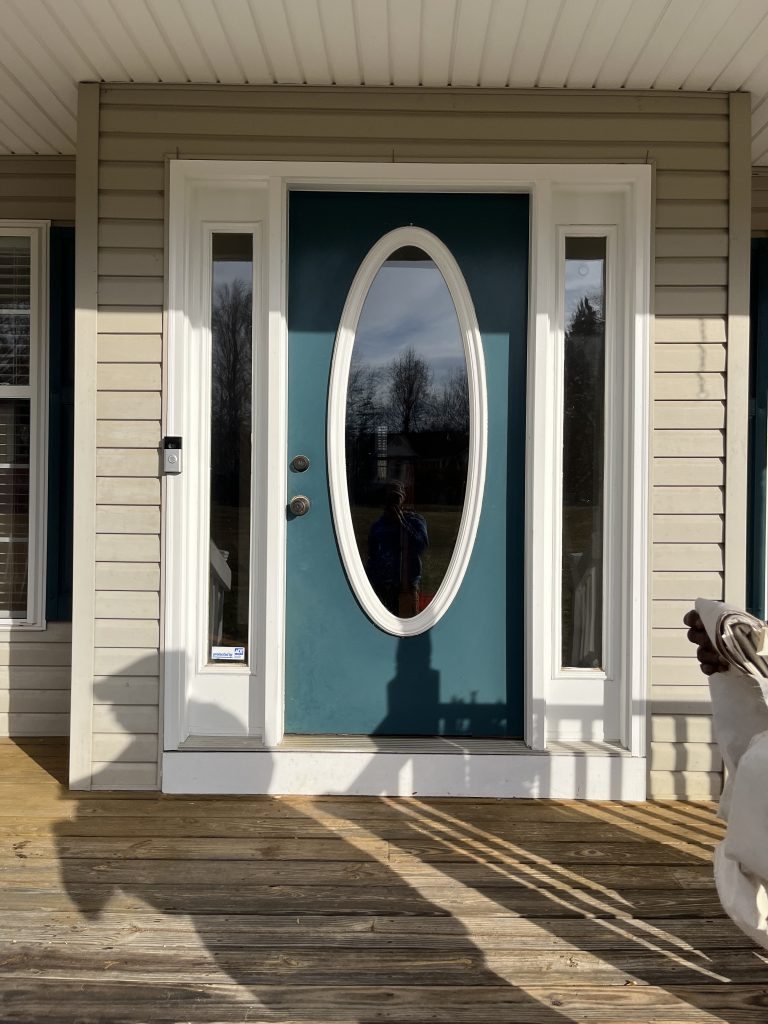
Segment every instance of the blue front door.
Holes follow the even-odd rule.
[[[288,493],[308,496],[312,506],[305,516],[289,517],[287,547],[285,733],[513,737],[523,734],[523,653],[525,424],[529,214],[528,196],[496,193],[386,193],[293,191],[289,199],[288,331],[289,355]],[[467,285],[481,334],[487,385],[488,432],[487,467],[481,514],[469,564],[453,603],[431,629],[414,636],[394,636],[377,626],[364,611],[346,575],[339,551],[329,496],[326,441],[329,378],[336,334],[352,281],[365,257],[384,234],[408,225],[419,226],[438,238],[452,254]],[[406,427],[389,434],[389,468],[397,455],[397,474],[407,482],[411,443]],[[310,467],[300,473],[289,464],[295,455],[307,456]],[[416,583],[405,597],[414,602],[429,600]],[[417,554],[410,557],[414,579],[422,571]],[[431,307],[421,310],[427,322]]]

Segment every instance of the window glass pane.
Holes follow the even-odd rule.
[[[603,551],[604,410],[605,370],[605,283],[606,239],[602,237],[573,237],[565,240],[565,338],[563,438],[562,629],[562,666],[567,667],[598,668],[602,667]]]
[[[30,349],[30,239],[26,237],[14,237],[0,236],[0,385],[29,385]]]
[[[430,603],[445,577],[455,546],[463,511],[467,480],[470,424],[467,365],[458,316],[441,271],[425,251],[411,246],[398,249],[385,261],[372,282],[360,316],[352,355],[346,406],[346,455],[349,501],[358,550],[370,582],[383,605],[400,618],[414,617]]]
[[[209,660],[218,663],[242,664],[248,660],[248,641],[250,574],[251,435],[252,413],[252,305],[253,247],[251,234],[218,233],[213,235],[212,255],[213,263],[211,417],[210,537]]]
[[[30,402],[25,399],[0,400],[0,618],[25,618],[27,614],[29,528],[29,512]]]
[[[0,310],[30,310],[30,237],[0,236]]]

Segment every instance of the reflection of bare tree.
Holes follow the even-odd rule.
[[[346,431],[353,435],[371,432],[382,418],[382,411],[378,393],[381,381],[381,373],[363,363],[352,363],[349,374],[347,393],[346,420]]]
[[[241,460],[241,438],[244,433],[250,436],[251,420],[252,330],[252,294],[250,288],[244,281],[238,279],[229,284],[219,285],[215,290],[212,317],[212,452],[221,481],[237,488],[237,469]]]
[[[439,392],[434,393],[431,403],[430,428],[434,430],[449,430],[468,434],[469,426],[469,386],[467,372],[463,369],[458,369],[453,370]]]
[[[394,428],[407,435],[421,426],[429,410],[431,394],[432,370],[424,359],[417,355],[413,347],[409,347],[400,355],[394,358],[385,371],[389,385],[389,404]]]

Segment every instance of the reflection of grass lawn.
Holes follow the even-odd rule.
[[[429,539],[429,546],[424,555],[423,561],[422,594],[433,597],[446,574],[458,533],[463,507],[462,505],[425,505],[414,509],[426,520]],[[351,506],[352,519],[359,552],[364,565],[368,556],[368,537],[371,526],[382,513],[381,507],[362,506]]]

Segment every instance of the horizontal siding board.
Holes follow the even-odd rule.
[[[697,372],[654,372],[653,377],[653,397],[657,400],[724,400],[726,396],[725,391],[725,379],[723,373]]]
[[[159,622],[140,619],[119,618],[109,619],[97,618],[95,626],[95,642],[97,647],[143,648],[159,646]]]
[[[653,409],[653,421],[655,429],[724,429],[725,423],[725,406],[724,402],[704,401],[655,401]]]
[[[94,733],[117,733],[156,734],[158,727],[158,709],[154,706],[130,705],[95,705],[93,713]]]
[[[131,449],[117,448],[97,449],[97,475],[111,477],[158,477],[160,468],[160,455],[157,448],[148,450],[140,448]]]
[[[0,736],[7,736],[20,737],[65,736],[69,734],[69,715],[52,713],[0,713]]]
[[[108,304],[99,305],[97,319],[99,333],[136,334],[160,334],[163,329],[163,314],[162,305],[152,306],[136,306],[128,309],[121,305],[116,307]]]
[[[97,648],[95,649],[94,668],[95,675],[99,676],[120,675],[159,677],[159,657],[156,649],[126,648]]]
[[[661,544],[655,543],[652,547],[652,565],[654,570],[684,570],[694,566],[701,570],[723,571],[723,550],[720,544],[697,544],[691,543]]]
[[[138,191],[99,191],[99,217],[104,219],[145,220],[162,220],[164,213],[164,198],[161,191],[152,192],[144,190]]]
[[[656,315],[654,321],[654,339],[656,343],[685,344],[719,344],[724,345],[726,341],[726,321],[724,317],[690,316],[663,316]]]
[[[4,666],[26,666],[30,667],[51,666],[69,667],[71,663],[71,645],[67,643],[51,643],[37,646],[26,644],[10,644],[0,645],[0,669]]]
[[[151,791],[157,789],[158,779],[156,759],[146,764],[99,762],[94,760],[92,788],[97,791],[123,790],[130,791]]]
[[[159,596],[156,592],[96,591],[96,618],[101,619],[138,619],[157,620],[159,616]]]
[[[96,482],[96,499],[98,504],[109,505],[142,505],[159,506],[161,486],[159,479],[145,478],[117,478],[99,477]]]
[[[71,681],[71,670],[68,660],[65,664],[49,666],[44,665],[24,666],[11,666],[7,665],[0,667],[0,689],[9,690],[39,689],[52,690],[69,690]]]
[[[716,514],[720,515],[724,513],[724,496],[722,488],[716,487],[665,487],[658,486],[653,489],[652,501],[654,513],[681,514]]]
[[[70,695],[69,690],[60,688],[51,690],[27,688],[23,689],[0,689],[0,714],[32,713],[41,714],[57,714],[68,715],[70,708]]]
[[[164,189],[165,179],[165,165],[161,162],[146,164],[141,164],[135,161],[131,161],[124,164],[117,164],[104,162],[100,163],[98,182],[100,190],[143,190],[158,191]]]
[[[715,600],[722,600],[722,574],[718,572],[706,571],[657,571],[652,574],[651,582],[652,596],[654,600],[684,600],[689,603],[699,597]]]
[[[156,363],[147,363],[128,362],[124,363],[99,363],[97,371],[97,385],[100,391],[147,391],[154,392],[159,391],[162,383],[160,366]]]
[[[96,509],[96,529],[98,533],[143,534],[160,534],[160,508],[153,506],[119,505],[99,505]]]
[[[651,666],[651,678],[654,688],[661,686],[671,686],[678,687],[689,686],[698,687],[706,689],[707,702],[709,702],[709,691],[706,685],[706,680],[700,670],[693,646],[689,644],[690,653],[682,656],[653,655]]]
[[[159,421],[161,413],[161,396],[159,392],[115,391],[102,391],[97,394],[97,419],[110,420],[120,419],[127,420],[152,420]]]
[[[162,221],[103,221],[99,222],[98,239],[99,248],[129,248],[150,249],[162,248],[164,244],[164,229]]]
[[[656,195],[659,200],[713,200],[728,201],[729,178],[727,173],[695,173],[659,172],[656,176]]]
[[[727,258],[728,252],[728,233],[726,229],[702,229],[697,227],[688,229],[658,228],[655,232],[655,253],[657,260],[666,258],[693,259],[708,258],[706,259]]]
[[[155,464],[157,469],[157,457],[161,438],[160,425],[157,421],[149,420],[132,421],[120,420],[99,420],[97,424],[96,442],[99,449],[152,449],[156,460]]]
[[[724,315],[727,310],[727,289],[723,287],[656,287],[655,292],[655,311],[658,315],[681,316],[688,314],[703,314],[711,316]]]
[[[722,774],[713,772],[677,771],[654,771],[649,773],[649,799],[718,800],[722,790]]]
[[[653,454],[657,457],[722,457],[725,453],[725,441],[724,430],[676,430],[656,429],[653,434]]]
[[[652,771],[669,771],[720,772],[722,768],[722,759],[718,747],[714,744],[682,742],[652,742],[650,750],[650,766]]]
[[[654,369],[658,372],[724,372],[726,367],[726,350],[724,345],[703,343],[695,344],[686,343],[680,344],[671,343],[658,346],[654,353]]]
[[[652,538],[655,543],[670,543],[690,541],[712,543],[723,543],[724,527],[724,520],[722,516],[714,515],[657,515],[653,517],[652,530]]]
[[[114,763],[138,763],[146,764],[151,762],[158,757],[158,742],[157,737],[152,735],[108,734],[102,734],[96,733],[93,740],[93,756],[95,761]]]
[[[655,486],[708,486],[719,487],[724,484],[724,460],[717,458],[654,458],[652,479]],[[702,512],[713,511],[706,507]]]
[[[714,259],[694,258],[690,257],[674,259],[657,258],[655,265],[655,285],[660,286],[684,286],[688,287],[713,286],[726,286],[728,264],[725,258]],[[656,306],[657,311],[660,315],[663,309]]]
[[[164,302],[164,283],[161,277],[118,276],[120,277],[101,277],[99,281],[99,304],[120,306],[141,305],[147,306],[160,305]]]
[[[159,561],[160,555],[160,537],[153,535],[96,534],[96,556],[97,562],[148,562]]]
[[[134,277],[149,279],[160,278],[162,282],[164,266],[163,252],[161,248],[147,249],[103,249],[99,252],[98,265],[98,272],[102,282],[109,278]]]
[[[651,719],[651,738],[653,742],[670,743],[710,744],[714,742],[712,720],[711,716],[670,715],[654,714]]]
[[[125,363],[129,362],[152,363],[160,363],[162,358],[162,337],[158,335],[141,335],[110,334],[98,336],[98,361],[104,363]]]
[[[112,675],[108,677],[97,677],[94,681],[94,704],[115,705],[143,705],[152,706],[158,704],[159,692],[159,681],[155,678]]]
[[[149,591],[158,589],[160,582],[160,567],[158,563],[104,562],[96,564],[95,575],[95,583],[97,590],[126,590]]]
[[[728,229],[728,201],[701,202],[687,201],[667,201],[661,200],[656,203],[655,222],[657,228],[717,228]]]

